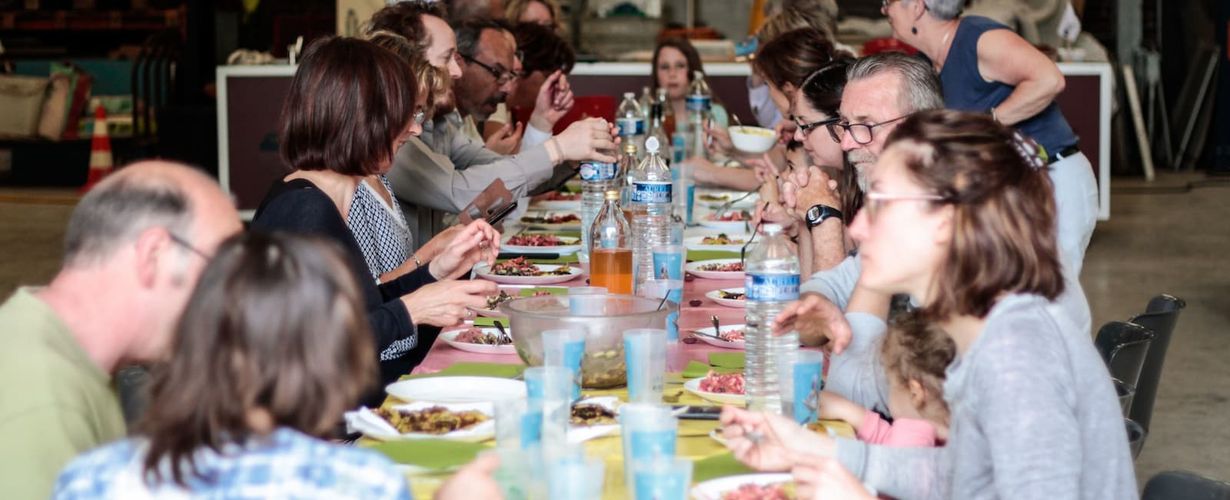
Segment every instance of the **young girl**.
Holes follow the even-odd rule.
[[[820,418],[844,420],[855,427],[859,439],[868,443],[892,446],[940,446],[947,440],[949,412],[942,393],[946,367],[951,363],[955,355],[956,347],[951,338],[938,328],[921,320],[915,313],[898,317],[889,328],[879,351],[882,367],[886,375],[888,390],[887,407],[894,419],[891,424],[873,410],[867,409],[836,393],[825,391],[820,395]]]

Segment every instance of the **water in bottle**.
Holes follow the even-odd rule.
[[[746,321],[745,340],[746,357],[745,374],[745,387],[749,409],[783,414],[780,374],[788,373],[798,349],[798,335],[795,331],[779,336],[772,335],[771,326],[774,317],[787,305],[799,297],[800,265],[779,225],[764,224],[764,238],[748,250],[745,263]]]
[[[651,101],[651,105],[649,109],[649,127],[646,133],[646,138],[651,137],[657,138],[660,150],[659,155],[667,162],[668,166],[672,165],[674,158],[671,152],[672,148],[672,142],[666,132],[665,111],[669,104],[667,100],[665,89],[658,89],[658,99]]]
[[[635,283],[638,287],[644,282],[653,278],[652,247],[670,244],[672,221],[672,180],[670,172],[660,155],[659,144],[657,138],[648,138],[646,142],[646,158],[628,175],[632,186],[631,203],[631,219],[633,250],[633,267]]]
[[[632,188],[630,180],[632,171],[635,170],[641,160],[638,145],[631,141],[623,142],[623,151],[618,160],[617,171],[616,189],[620,190],[621,196],[619,200],[620,206],[627,210],[631,205],[631,198]]]
[[[644,111],[639,104],[634,93],[625,92],[621,103],[616,112],[616,121],[621,139],[626,143],[634,143],[639,147],[643,145],[646,123]]]
[[[709,117],[712,100],[709,87],[705,81],[703,72],[698,70],[693,72],[693,78],[685,102],[688,115],[688,137],[689,143],[687,152],[689,156],[704,158],[706,153],[705,142],[705,124]]]
[[[618,190],[610,190],[605,195],[605,202],[590,231],[590,240],[592,244],[590,266],[590,286],[606,288],[612,294],[633,294],[632,259],[632,250],[629,244],[630,228],[618,203],[620,195]]]
[[[582,249],[590,249],[589,230],[603,204],[605,192],[612,189],[618,189],[621,178],[616,164],[593,161],[588,161],[581,163],[579,170],[582,186],[581,212],[582,234]],[[590,256],[587,250],[578,253],[578,259],[583,262],[588,262]]]

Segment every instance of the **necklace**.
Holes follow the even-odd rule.
[[[943,52],[943,56],[936,59],[935,69],[939,72],[942,68],[950,51],[951,46],[948,43],[950,38],[959,26],[959,21],[954,21],[954,25],[947,31],[941,40],[940,47]]]

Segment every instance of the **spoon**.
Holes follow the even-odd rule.
[[[732,112],[731,114],[730,114],[736,124],[736,126],[742,127],[743,125],[737,115],[737,114]]]

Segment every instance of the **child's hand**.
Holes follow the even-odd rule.
[[[832,419],[844,421],[852,426],[857,430],[863,421],[867,410],[864,408],[840,395],[829,391],[821,391],[819,398],[819,418],[824,419]]]

